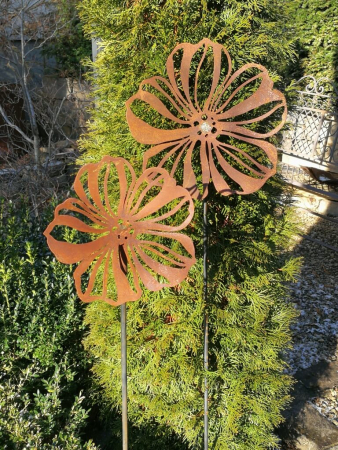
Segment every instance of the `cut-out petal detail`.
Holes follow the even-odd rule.
[[[86,206],[89,212],[95,212],[107,221],[114,213],[110,204],[108,188],[112,175],[119,181],[120,196],[118,210],[122,209],[128,190],[128,184],[127,177],[131,178],[131,186],[135,181],[135,174],[130,163],[123,158],[115,158],[105,155],[99,163],[93,163],[87,164],[80,169],[75,178],[74,187],[75,192]]]
[[[129,213],[132,221],[137,222],[137,229],[149,229],[163,231],[178,231],[186,227],[190,222],[194,213],[194,209],[192,200],[186,189],[177,185],[174,179],[164,169],[154,168],[150,168],[143,173],[136,184],[132,194],[127,203],[131,206],[135,200],[135,195],[142,186],[143,188],[139,194],[136,204]],[[187,210],[187,216],[183,222],[175,225],[172,224],[173,216],[182,211],[184,206]],[[144,204],[143,202],[149,192],[152,188],[156,188],[156,195]]]
[[[185,138],[189,136],[189,126],[184,128],[172,129],[169,130],[156,128],[150,125],[143,120],[137,117],[131,110],[130,105],[134,100],[139,99],[140,94],[136,94],[135,96],[128,100],[127,105],[127,119],[130,129],[131,133],[135,139],[139,142],[143,144],[157,144],[165,142],[169,142]]]
[[[191,116],[197,113],[208,109],[211,102],[216,94],[217,89],[221,83],[221,65],[223,56],[227,61],[227,73],[224,81],[225,83],[231,71],[231,60],[229,55],[225,48],[221,44],[215,43],[206,38],[195,44],[181,44],[176,46],[168,58],[166,66],[168,77],[174,93],[179,100],[182,101],[191,112]],[[212,55],[208,55],[213,59],[212,81],[209,87],[209,95],[203,106],[199,101],[197,97],[200,82],[199,77],[202,66],[210,49]],[[192,62],[195,58],[199,59],[197,69],[192,76]],[[195,90],[192,96],[191,94],[191,82]],[[176,61],[180,62],[179,72],[177,69]]]
[[[211,175],[215,187],[220,194],[225,196],[233,194],[249,194],[254,192],[261,188],[269,177],[275,174],[276,170],[277,158],[275,152],[275,147],[270,143],[256,139],[242,138],[242,140],[253,146],[256,146],[266,154],[270,162],[270,168],[255,161],[252,157],[242,150],[228,144],[219,144],[212,146],[211,155],[209,159]],[[234,184],[235,188],[230,186]]]
[[[150,79],[142,83],[140,89],[138,93],[134,98],[145,103],[164,117],[175,122],[179,124],[185,125],[187,123],[188,117],[174,102],[170,96],[166,95],[164,91],[159,86],[156,78]],[[176,115],[169,111],[169,110],[161,100],[154,94],[145,90],[147,86],[147,82],[151,87],[156,87],[158,95],[165,95],[165,98],[169,100],[172,105],[175,105],[175,109]],[[177,117],[179,115],[185,117],[185,120]]]
[[[99,271],[103,263],[104,265],[104,272],[106,272],[109,265],[110,258],[111,252],[107,247],[105,250],[90,257],[83,259],[74,272],[74,279],[77,292],[80,299],[85,302],[91,302],[95,300],[99,300],[106,299],[105,294],[102,288],[102,295],[93,295],[92,292],[96,283],[96,279]],[[88,273],[89,268],[91,268],[90,274],[87,286],[83,293],[82,284],[82,276]],[[95,261],[96,257],[98,259]]]
[[[154,89],[158,91],[158,95],[165,99],[172,105],[173,109],[176,113],[176,116],[181,116],[187,121],[189,120],[190,116],[189,112],[191,112],[186,109],[186,105],[176,96],[173,88],[170,84],[166,79],[162,77],[155,76],[148,79],[141,83],[140,90],[144,90],[149,86],[153,87]]]
[[[286,101],[284,95],[279,91],[273,88],[273,82],[269,76],[268,71],[263,66],[255,64],[247,64],[233,74],[225,87],[232,93],[221,106],[216,110],[217,118],[220,122],[220,131],[228,131],[251,137],[263,138],[272,136],[278,132],[284,124],[286,119]],[[268,132],[264,133],[255,132],[242,126],[263,121],[271,116],[276,110],[280,110],[281,119],[279,124]],[[228,106],[233,98],[238,94],[247,86],[255,80],[261,80],[259,87],[249,96],[230,108]],[[236,88],[231,91],[231,83],[237,84],[236,80],[247,71],[252,69],[258,69],[259,73],[246,80]],[[250,113],[250,117],[244,120],[238,120],[239,116]],[[269,106],[268,112],[261,112],[260,108],[265,105]],[[226,123],[221,121],[227,120]]]
[[[132,289],[129,281],[125,272],[121,267],[119,256],[117,251],[107,250],[97,256],[97,260],[93,262],[93,259],[85,259],[79,264],[74,273],[75,286],[80,299],[86,303],[98,300],[103,300],[115,307],[128,301],[136,301],[141,297],[142,293],[136,274],[133,272],[133,279],[136,290]],[[113,274],[116,287],[117,299],[111,298],[107,292],[107,284],[110,273]],[[90,271],[88,283],[84,290],[82,288],[82,276]],[[99,294],[93,294],[94,287],[102,293]],[[99,290],[97,284],[102,284]],[[101,269],[100,275],[98,275]]]
[[[190,269],[195,262],[195,253],[193,243],[189,237],[178,233],[158,233],[149,231],[148,236],[158,236],[162,238],[171,239],[179,242],[187,253],[188,256],[181,255],[171,249],[170,247],[147,240],[140,240],[131,250],[133,258],[133,262],[142,282],[147,289],[156,291],[166,287],[171,287],[176,285],[185,279]],[[153,256],[152,258],[149,253]]]
[[[162,144],[152,147],[147,151],[145,152],[143,160],[143,170],[146,170],[147,166],[153,165],[151,159],[154,157],[163,157],[157,165],[158,168],[165,168],[170,174],[170,176],[174,176],[176,170],[179,163],[181,159],[184,155],[187,148],[191,142],[189,139],[184,139],[177,142],[169,144],[167,143]]]
[[[77,223],[77,227],[73,226],[72,227],[79,231],[84,232],[90,233],[99,234],[104,232],[108,225],[108,221],[97,213],[90,210],[81,200],[74,198],[69,198],[60,205],[56,207],[54,217],[54,226],[59,225],[70,226],[66,224],[67,218],[76,219],[73,224]],[[82,221],[86,220],[88,219],[91,221],[93,225],[88,225]],[[70,211],[71,215],[60,214],[63,211]]]
[[[46,230],[45,234],[47,238],[47,242],[49,247],[59,261],[66,264],[71,264],[76,263],[86,258],[96,254],[96,252],[102,249],[109,244],[109,239],[107,236],[101,237],[91,242],[81,244],[77,244],[66,242],[60,242],[55,239],[50,235],[48,235],[48,231]]]
[[[66,242],[61,242],[55,239],[51,234],[56,226],[68,227],[83,233],[96,234],[103,234],[107,232],[106,224],[102,224],[102,227],[96,228],[88,225],[76,217],[70,215],[60,214],[60,211],[64,211],[66,209],[78,212],[83,210],[77,207],[83,205],[81,201],[71,198],[64,202],[56,208],[53,221],[49,225],[43,234],[46,236],[48,245],[59,261],[68,264],[75,263],[99,251],[107,245],[109,241],[109,237],[107,235],[96,238],[92,242],[77,244]],[[90,216],[85,210],[82,214],[90,218]],[[96,217],[91,219],[95,224],[96,220]]]

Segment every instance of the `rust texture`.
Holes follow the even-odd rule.
[[[273,88],[273,83],[266,68],[257,64],[247,64],[232,74],[232,62],[227,51],[223,46],[208,39],[204,39],[197,44],[184,43],[177,46],[169,56],[166,64],[167,78],[155,76],[143,81],[137,93],[127,101],[127,119],[132,135],[140,143],[153,146],[144,153],[144,169],[150,164],[168,168],[171,176],[176,176],[177,170],[181,163],[184,185],[195,199],[205,198],[208,194],[209,182],[212,181],[217,191],[222,195],[247,194],[257,191],[276,171],[277,155],[276,147],[266,140],[281,129],[286,119],[286,101],[282,93]],[[140,101],[149,112],[148,117],[161,116],[162,128],[157,128],[140,116],[138,105]],[[268,118],[271,129],[267,132],[259,125]],[[236,98],[242,99],[236,102]]]
[[[59,261],[68,264],[79,263],[74,272],[74,277],[77,293],[84,302],[103,300],[115,306],[139,299],[142,294],[141,285],[152,291],[177,285],[187,276],[189,270],[195,261],[194,247],[191,239],[179,232],[189,224],[194,214],[193,200],[187,190],[177,185],[175,180],[163,168],[151,168],[144,171],[140,178],[136,179],[135,173],[131,165],[124,159],[105,156],[99,163],[87,164],[80,169],[75,179],[74,188],[78,198],[69,198],[55,209],[54,219],[44,232],[51,250]],[[76,235],[85,235],[87,242],[72,243],[56,239],[59,227],[66,227]],[[110,202],[110,189],[117,187],[119,194],[119,201],[115,205]]]

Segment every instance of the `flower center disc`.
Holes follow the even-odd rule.
[[[205,134],[209,133],[212,129],[212,126],[207,122],[202,122],[200,126],[200,130]]]
[[[122,244],[128,240],[128,238],[132,237],[134,233],[134,230],[131,224],[128,221],[124,222],[126,221],[119,220],[118,226],[113,226],[112,231],[117,237],[120,244]]]

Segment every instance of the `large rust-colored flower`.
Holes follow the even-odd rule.
[[[187,226],[192,219],[194,211],[192,198],[185,188],[176,185],[176,181],[163,169],[152,168],[145,170],[139,179],[136,178],[133,168],[125,159],[106,156],[98,163],[88,164],[80,169],[75,179],[74,188],[78,198],[69,198],[55,209],[54,219],[44,233],[51,250],[60,261],[67,264],[79,263],[74,273],[75,285],[80,299],[84,301],[103,300],[113,305],[117,305],[139,299],[142,294],[140,282],[148,289],[154,291],[179,284],[187,275],[190,268],[195,263],[194,248],[191,238],[177,232]],[[53,236],[59,226],[69,228],[70,233],[85,233],[88,242],[73,243],[56,240]],[[114,189],[120,199],[114,203],[110,201]],[[83,274],[87,274],[87,278],[82,281]],[[86,282],[86,289],[81,289]]]
[[[127,119],[133,136],[139,143],[154,145],[144,154],[144,167],[147,167],[149,160],[156,158],[151,164],[166,167],[172,176],[180,169],[184,187],[188,189],[194,198],[205,198],[208,193],[208,183],[212,180],[217,191],[225,196],[233,193],[248,194],[258,190],[276,170],[277,155],[276,148],[266,140],[280,130],[286,119],[286,102],[282,93],[273,88],[273,83],[266,69],[259,64],[247,64],[232,74],[232,66],[230,56],[224,47],[207,39],[203,39],[196,45],[184,43],[177,46],[169,56],[166,66],[168,77],[155,76],[142,82],[138,92],[127,101]],[[160,128],[151,125],[156,118]]]

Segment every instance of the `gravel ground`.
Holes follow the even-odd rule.
[[[314,398],[310,403],[323,415],[331,421],[334,425],[338,426],[338,387],[331,388],[333,389],[328,389],[322,397],[318,398]]]
[[[297,370],[307,368],[321,360],[330,361],[336,360],[338,356],[338,278],[338,252],[312,241],[299,237],[294,248],[294,255],[303,257],[303,266],[299,280],[291,285],[291,301],[300,314],[297,323],[293,326],[294,346],[293,350],[289,352],[288,359],[290,366],[290,371],[293,375]],[[338,249],[338,224],[315,216],[303,209],[298,208],[297,213],[301,226],[302,234],[313,239],[318,240]],[[314,398],[311,402],[317,409],[338,427],[338,386],[333,386],[319,398]]]

